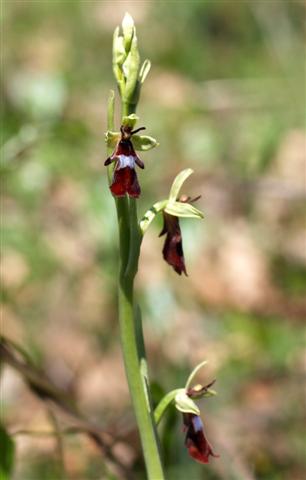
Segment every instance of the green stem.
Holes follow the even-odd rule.
[[[135,199],[125,197],[116,201],[117,213],[119,228],[120,269],[119,280],[119,319],[122,350],[129,389],[140,434],[146,468],[149,480],[163,480],[164,476],[161,461],[158,440],[151,403],[147,374],[144,349],[140,350],[137,342],[136,321],[136,309],[134,303],[134,279],[138,269],[138,264],[142,234],[139,226],[137,212],[137,204]],[[135,112],[137,106],[122,104],[122,116],[128,115]],[[137,314],[140,324],[137,328],[141,330],[141,315]]]
[[[134,318],[133,295],[133,282],[128,278],[124,278],[120,280],[119,291],[119,316],[121,340],[126,373],[133,405],[139,430],[148,477],[151,480],[162,480],[164,477],[160,457],[157,434],[153,419],[148,391],[141,369],[141,364],[138,353]]]
[[[138,268],[138,261],[140,253],[140,248],[142,240],[142,233],[139,226],[137,210],[137,201],[133,198],[129,198],[129,206],[130,234],[130,242],[129,257],[127,266],[125,274],[128,277],[133,278],[136,276]]]

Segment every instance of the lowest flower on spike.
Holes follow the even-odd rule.
[[[213,451],[213,450],[205,435],[203,423],[200,416],[200,411],[193,399],[198,399],[215,395],[215,391],[209,388],[216,382],[214,381],[205,386],[200,385],[196,385],[193,387],[189,387],[187,382],[185,389],[183,389],[175,396],[175,406],[183,415],[184,430],[186,433],[185,440],[185,444],[188,450],[190,456],[199,462],[204,464],[209,463],[209,457],[219,457]]]
[[[198,462],[205,464],[209,463],[210,457],[219,457],[214,452],[206,437],[202,420],[201,420],[199,408],[194,400],[204,398],[215,396],[216,392],[210,388],[215,382],[215,380],[204,386],[200,384],[190,386],[197,372],[208,362],[204,361],[197,365],[190,374],[184,388],[179,388],[171,391],[164,396],[156,408],[154,414],[157,425],[167,409],[174,401],[175,408],[183,415],[183,431],[186,433],[185,438],[185,446],[187,447],[189,455]]]

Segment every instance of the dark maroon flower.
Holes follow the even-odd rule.
[[[163,249],[163,257],[167,263],[173,267],[173,268],[180,276],[182,272],[187,276],[186,270],[183,250],[182,243],[182,238],[180,226],[178,217],[169,214],[163,211],[164,224],[159,236],[166,234],[166,237]]]
[[[144,126],[134,131],[129,127],[125,127],[121,126],[121,137],[113,153],[104,163],[105,167],[113,162],[116,162],[112,181],[110,189],[114,196],[118,197],[122,197],[126,194],[134,198],[138,198],[140,194],[141,190],[139,185],[135,168],[136,164],[143,169],[144,165],[143,163],[137,155],[134,149],[131,139],[132,135],[144,129]]]
[[[200,416],[192,413],[183,413],[184,428],[185,432],[186,430],[185,444],[188,449],[190,456],[199,462],[205,464],[209,463],[209,457],[219,457],[213,451],[210,445],[205,436],[203,424]]]
[[[166,234],[166,238],[163,249],[163,257],[168,264],[172,266],[175,271],[181,276],[182,271],[187,276],[184,257],[182,241],[182,236],[178,217],[163,211],[163,218],[164,222],[162,230],[159,235],[160,236]],[[188,196],[184,195],[180,197],[179,202],[184,203],[190,202],[192,203],[200,198],[200,195],[192,200]]]

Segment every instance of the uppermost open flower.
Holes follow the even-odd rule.
[[[143,169],[144,165],[135,152],[131,139],[132,135],[144,129],[146,127],[141,127],[133,131],[131,126],[126,126],[122,125],[120,129],[121,133],[121,137],[113,153],[104,163],[105,167],[115,161],[115,166],[112,183],[111,182],[110,189],[114,196],[120,197],[125,196],[126,192],[130,197],[138,198],[141,192],[135,168],[136,164]]]
[[[141,150],[145,151],[155,147],[157,143],[155,139],[151,137],[143,135],[137,135],[138,132],[144,130],[145,126],[134,130],[138,117],[134,114],[131,115],[123,117],[122,125],[119,132],[106,131],[106,142],[109,147],[115,147],[111,156],[106,159],[103,165],[107,166],[115,162],[113,177],[110,189],[114,196],[118,197],[122,197],[126,194],[134,198],[138,198],[141,191],[139,184],[135,168],[137,164],[143,170],[144,164],[134,150]]]

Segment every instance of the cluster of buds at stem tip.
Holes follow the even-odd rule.
[[[175,397],[175,408],[183,414],[183,429],[186,433],[185,438],[185,444],[191,457],[201,463],[209,463],[209,457],[219,457],[214,452],[206,437],[202,420],[200,415],[200,411],[194,400],[216,395],[216,392],[210,388],[215,382],[215,380],[204,386],[199,384],[198,384],[190,388],[190,384],[197,371],[207,362],[203,362],[195,368],[187,381],[185,388],[178,390]]]
[[[140,67],[140,58],[137,41],[136,30],[133,19],[127,12],[122,21],[121,30],[119,26],[115,29],[113,41],[113,71],[116,79],[122,102],[127,105],[136,106],[139,98],[141,86],[143,83],[149,72],[151,64],[149,60],[145,60],[144,62]]]

